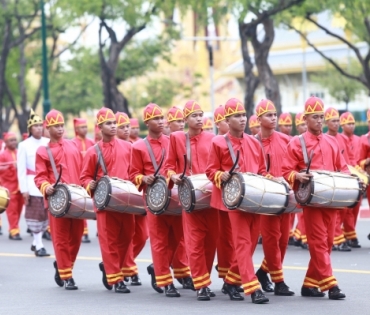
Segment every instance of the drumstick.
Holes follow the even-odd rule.
[[[56,182],[53,186],[53,188],[57,188],[56,187],[58,184],[61,178],[62,174],[62,165],[60,165],[60,172]]]
[[[268,172],[270,168],[270,154],[267,154],[267,161],[266,165],[267,163],[266,167],[266,171]]]
[[[184,169],[182,174],[180,175],[180,179],[183,179],[185,175],[187,167],[187,156],[188,155],[184,154]]]

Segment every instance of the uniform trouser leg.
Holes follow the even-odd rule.
[[[134,227],[135,225],[135,231],[133,239],[133,253],[135,260],[145,246],[146,242],[148,238],[148,231],[147,216],[135,216],[135,222]]]
[[[320,287],[321,291],[325,291],[337,285],[337,281],[333,275],[330,256],[333,243],[336,217],[336,210],[332,209],[313,208],[315,207],[307,208],[303,208],[310,254],[310,261],[304,282],[304,286],[309,287]]]
[[[191,213],[184,213],[183,217],[185,224],[185,239],[190,268],[195,289],[199,290],[210,285],[211,281],[210,275],[211,273],[216,250],[217,237],[218,233],[218,210],[212,209],[205,209],[207,210],[202,210]]]
[[[334,245],[339,245],[346,241],[343,233],[342,225],[345,217],[347,213],[347,209],[346,209],[337,210],[337,211],[335,223],[334,242],[333,240]]]
[[[234,250],[232,238],[232,231],[229,216],[227,211],[219,210],[218,215],[219,213],[219,226],[218,228],[219,234],[217,242],[217,250],[218,272],[218,278],[225,278],[229,269],[235,258],[234,255],[235,255]]]
[[[261,216],[236,210],[229,212],[229,217],[232,230],[233,241],[235,253],[235,258],[229,270],[225,279],[225,282],[234,285],[242,285],[245,294],[249,295],[261,288],[254,271],[253,256],[258,240],[260,225],[260,217]]]
[[[297,240],[301,240],[303,244],[304,243],[307,243],[307,239],[305,223],[304,219],[303,212],[299,213],[297,213],[297,220],[298,220],[296,228],[294,232],[294,235]]]
[[[283,269],[282,266],[289,240],[290,222],[291,214],[282,214],[278,216],[261,215],[260,220],[261,230],[263,241],[264,258],[261,267],[266,273],[270,273],[271,279],[273,282],[278,283],[284,281]]]
[[[84,226],[83,236],[84,235],[88,235],[88,227],[87,220],[83,220]]]
[[[296,214],[294,213],[288,215],[290,216],[289,222],[290,220],[289,227],[289,237],[293,237],[294,235],[294,225]]]
[[[359,213],[362,201],[362,197],[358,204],[353,208],[347,209],[344,217],[343,224],[344,235],[346,239],[350,240],[357,239],[356,226]]]
[[[109,211],[97,211],[97,223],[100,247],[105,270],[108,282],[110,286],[123,280],[123,273],[121,269],[124,264],[125,257],[128,252],[134,232],[134,222],[133,215]]]
[[[52,237],[52,241],[56,258],[59,273],[62,280],[68,279],[72,277],[72,271],[73,265],[76,259],[81,242],[81,238],[83,233],[83,221],[78,219],[60,218],[55,218],[49,212],[49,219],[51,230]]]
[[[21,193],[17,193],[15,194],[11,194],[9,204],[7,208],[6,213],[8,219],[9,225],[9,231],[10,235],[14,236],[16,234],[20,233],[19,226],[20,214],[21,216],[22,209],[24,202],[24,201],[23,197]]]

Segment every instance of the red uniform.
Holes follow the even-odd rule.
[[[218,214],[216,210],[211,208],[191,213],[183,213],[184,232],[187,253],[191,272],[194,284],[196,290],[207,287],[211,284],[210,276],[214,260],[218,235]],[[190,138],[191,156],[191,162],[192,166],[191,171],[188,169],[186,175],[204,174],[207,166],[207,159],[212,139],[214,135],[203,131],[199,134]],[[186,153],[186,138],[184,132],[180,131],[171,134],[165,169],[168,177],[174,174],[182,173],[184,168],[184,156]],[[173,183],[170,179],[169,188],[173,188]]]
[[[13,236],[20,233],[19,226],[19,221],[24,201],[22,194],[20,192],[17,175],[17,169],[16,165],[17,155],[17,150],[10,150],[6,147],[0,155],[0,184],[9,190],[10,197],[9,204],[7,208],[6,213],[8,219],[9,225],[9,232],[11,236]]]
[[[103,210],[105,211],[97,211],[97,223],[100,247],[107,278],[109,284],[112,285],[122,281],[124,276],[130,276],[137,273],[137,268],[134,262],[131,258],[132,256],[128,254],[131,242],[134,232],[134,215],[130,214]],[[111,177],[117,177],[128,181],[131,150],[131,144],[125,141],[113,138],[110,142],[99,141],[98,144],[101,150],[104,161],[107,168],[107,175]],[[81,183],[92,196],[94,192],[89,190],[89,183],[93,180],[95,170],[97,163],[97,153],[95,147],[92,147],[87,150],[81,174]],[[105,175],[99,166],[98,179]]]
[[[83,221],[81,220],[66,218],[55,218],[49,212],[49,220],[53,244],[59,273],[62,280],[66,280],[72,277],[72,269],[80,247],[83,230]],[[71,140],[62,139],[58,142],[49,144],[56,166],[62,165],[62,170],[61,183],[80,185],[79,177],[82,164],[82,156],[75,144]],[[56,181],[48,155],[45,147],[42,146],[38,148],[36,155],[36,175],[34,180],[36,185],[46,199],[46,188],[50,185],[54,184]]]
[[[206,173],[208,178],[214,183],[212,193],[211,206],[217,209],[228,212],[232,230],[233,244],[235,251],[235,257],[232,264],[227,273],[225,282],[234,285],[242,285],[245,294],[250,295],[261,287],[255,274],[252,257],[258,241],[260,226],[260,215],[235,210],[230,212],[224,205],[222,201],[220,178],[223,172],[229,171],[233,164],[224,136],[216,136],[213,140],[209,155]],[[238,172],[250,172],[262,175],[267,175],[264,157],[260,143],[253,137],[243,133],[243,138],[234,138],[228,132],[227,134],[235,152],[240,150],[239,164]]]
[[[282,265],[285,255],[289,239],[291,214],[283,214],[276,216],[262,215],[260,219],[260,225],[263,242],[263,248],[265,257],[260,268],[267,273],[270,273],[271,279],[273,282],[278,283],[284,281]],[[270,163],[269,174],[275,177],[282,177],[282,161],[286,151],[286,148],[290,140],[290,137],[275,130],[269,138],[262,138],[261,133],[259,133],[264,150],[264,153],[269,156]]]
[[[361,136],[360,139],[359,151],[358,153],[357,164],[360,165],[363,170],[365,169],[365,163],[367,158],[370,158],[370,132],[366,134]],[[370,186],[369,184],[367,191],[367,197],[369,206],[370,208]]]
[[[309,288],[320,287],[321,291],[328,290],[337,285],[337,281],[333,275],[330,256],[333,243],[336,215],[336,211],[332,209],[308,207],[303,207],[304,218],[305,222],[310,254],[310,260],[303,286]],[[317,136],[309,132],[302,133],[304,138],[308,152],[315,151],[311,165],[311,170],[320,170],[349,172],[346,164],[337,142],[334,138],[325,134],[321,134]],[[283,161],[282,171],[285,178],[293,187],[297,184],[295,181],[295,174],[306,167],[303,156],[302,148],[298,137],[294,137],[287,147],[287,152]]]
[[[147,210],[147,217],[149,230],[151,249],[157,286],[162,287],[167,286],[173,283],[173,279],[171,274],[170,267],[172,265],[176,277],[180,278],[187,277],[190,273],[189,268],[186,261],[180,261],[178,266],[173,260],[174,250],[171,251],[171,257],[169,257],[169,248],[173,248],[172,241],[177,246],[183,237],[182,220],[181,216],[162,215],[156,216]],[[146,175],[153,175],[155,171],[147,148],[144,140],[141,139],[133,144],[130,173],[130,180],[138,187],[139,191],[143,191],[143,195],[145,194],[146,186],[141,179]],[[163,151],[168,149],[169,140],[167,136],[161,135],[158,139],[154,139],[149,136],[147,138],[153,151],[154,156],[157,163],[159,165]]]

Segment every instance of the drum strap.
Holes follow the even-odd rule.
[[[300,134],[299,139],[301,144],[303,155],[305,165],[308,166],[309,161],[308,156],[307,149],[305,141],[302,134],[301,136]]]
[[[235,164],[236,158],[236,156],[230,140],[228,136],[226,135],[224,135],[224,137],[226,141],[231,157],[234,164]],[[239,167],[238,163],[235,168],[238,169]]]
[[[50,148],[49,146],[46,146],[46,149],[51,165],[54,175],[56,181],[59,177],[59,175],[57,171],[55,161]]]
[[[108,174],[107,171],[106,165],[104,160],[103,155],[100,148],[98,144],[95,144],[94,146],[97,154],[98,160],[98,162],[100,165],[105,176],[106,175]]]
[[[255,137],[260,143],[264,156],[266,169],[267,173],[270,169],[270,158],[265,153],[265,151],[263,145],[262,140],[259,134],[256,134]]]
[[[190,174],[192,174],[192,170],[191,155],[191,150],[190,137],[188,133],[185,134],[186,140],[186,153],[187,163],[189,168]]]
[[[147,147],[150,157],[152,163],[156,173],[157,170],[158,168],[158,165],[154,156],[154,154],[151,146],[147,138],[144,138],[144,141]]]

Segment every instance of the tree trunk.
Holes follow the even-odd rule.
[[[19,130],[21,134],[26,133],[27,131],[27,121],[29,116],[29,112],[30,112],[27,108],[27,99],[26,82],[25,84],[26,78],[26,65],[27,61],[25,55],[25,43],[23,42],[19,45],[20,57],[19,61],[20,63],[20,70],[18,76],[18,80],[20,92],[21,100],[20,99],[21,112],[17,112],[17,118]],[[21,33],[23,30],[22,28]],[[20,34],[23,35],[25,34]]]
[[[257,88],[259,84],[259,78],[254,75],[253,70],[254,65],[251,60],[249,51],[248,46],[248,39],[251,25],[243,23],[239,23],[239,33],[241,41],[241,49],[243,61],[244,76],[245,88],[244,105],[247,113],[247,117],[250,118],[254,113],[254,95]],[[246,132],[250,131],[247,123]]]

